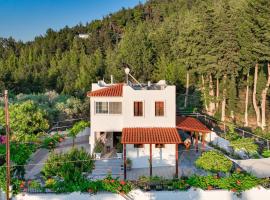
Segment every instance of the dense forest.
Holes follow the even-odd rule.
[[[194,98],[198,98],[201,105],[195,105],[208,114],[223,120],[234,121],[240,125],[254,128],[258,127],[266,132],[270,130],[270,101],[269,97],[270,71],[270,0],[149,0],[144,4],[140,4],[131,9],[123,9],[118,12],[108,15],[101,20],[96,20],[84,25],[80,24],[72,28],[66,27],[58,31],[49,29],[44,36],[38,36],[33,41],[25,43],[9,38],[0,38],[0,87],[10,89],[14,94],[23,93],[40,93],[52,90],[62,93],[82,97],[91,87],[91,83],[101,79],[109,81],[110,75],[114,75],[114,81],[124,81],[123,67],[128,65],[131,69],[131,73],[139,80],[143,82],[164,79],[171,84],[176,84],[181,98],[185,98],[185,106],[189,107]],[[78,34],[88,34],[89,38],[80,38]]]

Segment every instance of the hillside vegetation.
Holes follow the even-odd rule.
[[[59,31],[49,29],[44,36],[36,37],[34,41],[25,43],[15,41],[11,38],[7,39],[0,39],[0,87],[9,89],[14,93],[35,93],[53,89],[60,93],[82,96],[90,89],[91,83],[103,78],[108,81],[113,74],[115,81],[124,81],[123,67],[129,66],[133,75],[142,82],[166,79],[169,83],[178,85],[178,93],[186,94],[186,108],[193,97],[201,99],[196,107],[202,108],[205,112],[222,120],[230,120],[244,126],[252,126],[267,130],[270,124],[269,102],[270,68],[270,0],[151,0],[132,9],[123,9],[116,13],[111,14],[101,20],[97,20],[85,25],[79,25],[72,28],[66,27]],[[90,38],[84,39],[78,38],[79,33],[88,33]]]

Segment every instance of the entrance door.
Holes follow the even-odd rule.
[[[121,140],[122,132],[113,132],[113,147],[116,147],[117,144],[121,142]]]

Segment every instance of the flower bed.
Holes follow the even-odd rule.
[[[52,193],[50,192],[59,193],[67,193],[79,191],[79,192],[83,192],[96,193],[101,191],[105,191],[115,193],[121,193],[126,194],[130,192],[133,188],[133,185],[128,181],[121,180],[117,178],[112,178],[109,174],[105,179],[101,180],[95,180],[95,181],[84,179],[81,180],[80,184],[76,184],[66,183],[66,182],[62,180],[58,180],[51,178],[46,181],[45,185],[43,185],[39,182],[35,180],[29,181],[21,181],[19,185],[20,191],[20,192],[43,193]]]
[[[259,179],[247,173],[239,172],[234,172],[231,176],[223,177],[219,177],[216,175],[203,176],[199,176],[195,175],[188,178],[174,179],[168,180],[161,177],[140,177],[138,181],[134,182],[134,185],[145,191],[154,190],[178,190],[180,191],[187,190],[191,187],[199,188],[205,190],[221,189],[230,190],[234,192],[239,192],[247,190],[257,186],[262,183],[268,184],[264,179]]]

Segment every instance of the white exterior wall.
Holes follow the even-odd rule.
[[[90,97],[90,116],[91,126],[90,143],[91,153],[94,147],[95,137],[95,132],[121,132],[124,127],[175,127],[176,121],[176,90],[175,86],[168,86],[163,90],[135,90],[131,87],[127,85],[123,85],[123,97]],[[95,102],[122,102],[122,114],[95,114]],[[164,101],[165,107],[164,116],[155,116],[155,101]],[[134,116],[134,101],[143,101],[143,116]],[[94,91],[103,88],[96,84],[92,84],[92,91]]]
[[[152,167],[167,166],[174,166],[175,164],[175,144],[165,144],[165,148],[155,148],[155,144],[152,144]],[[126,146],[127,154],[127,158],[130,158],[132,161],[132,168],[147,168],[149,167],[150,149],[150,145],[145,143],[144,148],[134,148],[134,144],[127,144]]]
[[[124,127],[175,127],[176,121],[176,105],[175,86],[168,86],[163,90],[135,90],[129,86],[123,86],[123,117],[124,115],[123,123]],[[165,107],[164,116],[155,116],[155,101],[164,101]],[[143,116],[134,116],[134,101],[143,101]]]

